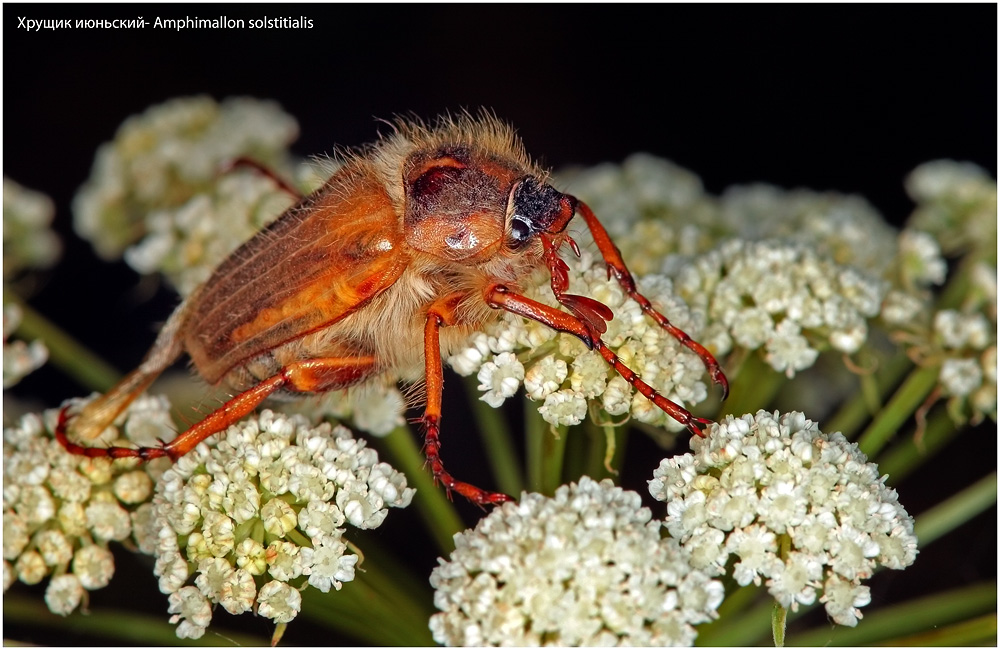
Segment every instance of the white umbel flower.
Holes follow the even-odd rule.
[[[74,226],[78,234],[92,243],[99,255],[107,259],[119,258],[124,249],[157,228],[152,227],[160,210],[176,210],[195,196],[218,183],[225,166],[244,156],[269,166],[286,164],[288,146],[298,135],[298,124],[274,102],[243,98],[231,98],[219,103],[207,96],[171,99],[129,118],[121,125],[113,141],[99,148],[90,177],[73,200]],[[140,260],[149,257],[155,249],[164,254],[164,231],[154,236],[160,243],[144,243]],[[184,256],[174,253],[178,264],[184,264]]]
[[[10,338],[21,323],[23,315],[21,309],[15,304],[11,303],[3,306],[3,385],[5,389],[15,385],[24,377],[43,365],[48,360],[48,349],[40,339],[27,342]]]
[[[207,604],[220,604],[232,614],[253,610],[277,623],[289,623],[301,608],[300,591],[310,586],[326,592],[354,579],[357,555],[349,552],[342,526],[346,523],[363,529],[381,525],[390,507],[406,507],[414,493],[400,473],[378,460],[377,454],[343,427],[311,426],[303,415],[286,416],[265,410],[258,416],[235,425],[178,460],[157,482],[152,525],[156,533],[154,573],[160,578],[161,591],[172,594],[187,593],[191,581]],[[196,633],[192,625],[207,627],[208,619],[187,617],[188,626],[178,628],[178,635]]]
[[[26,188],[5,176],[3,182],[3,276],[5,280],[11,279],[26,269],[51,267],[59,257],[62,249],[60,240],[51,227],[55,212],[55,204],[48,196]]]
[[[579,483],[558,488],[553,498],[524,493],[519,503],[506,503],[479,522],[476,528],[455,536],[456,548],[447,561],[441,560],[430,576],[439,613],[431,618],[430,626],[436,641],[449,645],[691,645],[697,635],[693,626],[714,619],[723,595],[722,584],[690,566],[687,556],[673,539],[661,539],[658,522],[652,522],[649,510],[642,507],[639,495],[614,486],[609,479],[598,483],[584,476]]]
[[[148,542],[148,533],[138,515],[152,496],[150,473],[157,476],[167,461],[155,461],[136,470],[136,461],[86,457],[69,454],[51,435],[59,414],[54,408],[42,415],[28,414],[17,425],[4,429],[3,518],[3,554],[12,571],[11,577],[27,584],[35,584],[50,576],[55,576],[46,588],[46,602],[53,612],[64,616],[70,613],[84,600],[83,590],[94,590],[106,587],[115,572],[114,559],[108,547],[109,541],[134,543],[142,547]],[[143,432],[168,440],[174,435],[169,420],[169,405],[165,399],[143,396],[134,402],[94,444],[130,445],[134,442],[130,432]]]
[[[877,316],[887,289],[884,282],[823,257],[807,246],[774,240],[756,242],[732,240],[697,258],[677,272],[678,291],[693,307],[708,311],[709,329],[721,328],[738,344],[747,349],[764,348],[765,359],[774,369],[791,377],[814,363],[821,349],[829,347],[848,354],[858,351],[866,340],[868,331],[867,320]]]
[[[708,430],[705,438],[692,438],[693,453],[663,460],[648,485],[652,496],[667,503],[666,528],[685,547],[701,548],[704,538],[723,533],[725,553],[707,557],[713,561],[699,564],[710,575],[721,575],[732,557],[735,561],[733,577],[741,585],[765,583],[774,600],[792,610],[820,599],[835,622],[853,626],[861,615],[857,608],[866,604],[867,588],[860,585],[879,565],[900,570],[913,562],[917,552],[912,520],[898,502],[896,492],[886,487],[875,466],[839,433],[826,434],[800,413],[777,414],[761,411],[737,419],[731,416]],[[739,516],[728,505],[737,503]]]
[[[509,315],[487,324],[483,332],[473,333],[463,346],[453,351],[447,361],[464,376],[477,371],[483,400],[495,408],[517,392],[523,380],[529,398],[544,402],[538,408],[543,420],[555,426],[579,425],[587,413],[588,400],[595,400],[613,416],[628,412],[641,421],[677,432],[683,427],[641,396],[632,400],[631,389],[613,379],[618,376],[599,355],[570,334],[559,335],[542,325]],[[584,246],[580,259],[566,253],[571,293],[593,297],[608,306],[615,315],[601,339],[625,364],[667,398],[685,407],[704,401],[708,395],[703,362],[642,312],[637,302],[626,297],[615,279],[608,277],[607,267],[601,256]],[[671,282],[662,276],[637,277],[638,289],[676,326],[697,339],[701,331],[700,321],[675,294]],[[534,300],[558,307],[552,294],[547,273],[539,273],[525,281],[524,294]],[[604,397],[610,386],[614,392],[610,397]]]

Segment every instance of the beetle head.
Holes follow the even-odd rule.
[[[508,245],[515,250],[521,249],[536,236],[543,233],[555,234],[563,231],[575,212],[576,200],[572,197],[562,193],[532,176],[521,179],[514,189],[511,199],[511,217],[508,238]]]
[[[539,234],[561,232],[575,210],[575,200],[544,183],[515,161],[493,155],[466,145],[444,145],[429,151],[418,151],[408,156],[404,169],[406,203],[404,221],[406,242],[415,249],[452,261],[472,261],[493,255],[505,243],[512,250],[519,250]]]

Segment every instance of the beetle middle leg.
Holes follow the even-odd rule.
[[[440,327],[455,324],[455,307],[465,297],[465,293],[455,293],[443,297],[434,302],[428,309],[424,337],[426,405],[422,420],[425,430],[424,452],[435,481],[442,484],[449,495],[454,491],[477,505],[497,505],[513,500],[508,495],[501,493],[489,492],[465,482],[459,481],[446,471],[440,456],[440,424],[442,413],[443,373],[440,340]]]
[[[252,411],[266,398],[279,389],[304,393],[319,393],[346,387],[354,384],[373,372],[377,361],[371,356],[314,359],[292,363],[273,376],[236,395],[196,424],[169,442],[157,447],[87,447],[69,441],[66,432],[69,419],[66,406],[61,411],[55,433],[57,440],[71,453],[88,457],[127,458],[137,458],[144,461],[164,457],[175,460],[188,453],[204,440],[224,430]]]
[[[594,304],[583,302],[582,315],[570,314],[512,292],[504,285],[494,284],[486,289],[486,302],[492,306],[539,322],[558,331],[569,333],[578,337],[590,348],[598,351],[608,364],[641,394],[696,435],[704,436],[702,429],[713,422],[696,416],[662,395],[624,364],[616,354],[606,346],[600,337],[604,323],[598,327],[594,321],[600,318],[610,319],[611,313],[604,304],[586,298]],[[569,298],[585,298],[564,294]],[[608,312],[599,310],[598,305]]]

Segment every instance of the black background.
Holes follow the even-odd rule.
[[[892,222],[900,224],[912,208],[902,188],[903,177],[919,163],[938,158],[971,160],[997,173],[996,5],[681,6],[521,5],[482,6],[166,5],[9,5],[4,5],[4,174],[56,199],[56,227],[67,245],[63,263],[45,277],[31,303],[123,371],[135,365],[153,339],[154,329],[137,331],[135,324],[163,321],[175,299],[163,288],[151,300],[138,290],[139,278],[121,264],[97,263],[87,244],[71,235],[69,201],[88,174],[97,146],[111,139],[122,120],[166,99],[190,94],[247,95],[277,99],[300,123],[302,135],[293,150],[302,155],[330,153],[334,145],[355,146],[374,139],[377,119],[408,112],[427,117],[462,108],[490,107],[517,127],[529,150],[549,166],[617,161],[640,149],[667,157],[699,174],[712,193],[734,183],[759,181],[864,194]],[[917,565],[939,561],[943,570],[922,577],[930,590],[995,575],[995,510],[966,527],[962,546],[936,545],[920,556]],[[904,504],[916,513],[995,467],[996,431],[992,426],[969,455],[969,436],[949,448],[938,491],[931,484]],[[153,19],[185,17],[308,17],[313,28],[277,30],[157,30]],[[18,28],[18,18],[141,18],[149,24],[145,29],[76,29],[30,32]],[[49,390],[46,407],[81,390],[52,371],[44,369],[25,383],[24,391]],[[915,588],[904,583],[885,599],[896,603]],[[262,620],[253,629],[266,634]]]

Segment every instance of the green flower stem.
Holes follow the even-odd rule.
[[[464,383],[476,424],[476,429],[480,432],[495,479],[500,490],[509,495],[515,496],[520,494],[524,487],[524,482],[514,450],[511,433],[501,411],[490,406],[478,398],[480,394],[476,387],[475,378],[468,378]],[[530,404],[526,404],[526,408],[532,408]]]
[[[890,642],[894,645],[904,636],[933,631],[943,626],[987,614],[995,614],[997,603],[997,583],[993,581],[973,585],[932,595],[868,613],[857,627],[827,626],[794,635],[790,639],[793,645],[810,646],[856,646]],[[962,645],[957,640],[953,643],[949,640],[943,645]]]
[[[542,481],[542,494],[551,496],[562,483],[563,468],[567,441],[570,435],[579,436],[579,432],[570,433],[569,429],[564,426],[550,428],[548,432],[543,432]]]
[[[366,538],[363,543],[366,559],[358,569],[354,581],[345,584],[340,592],[332,590],[326,594],[309,590],[303,596],[302,615],[323,625],[375,645],[425,645],[433,643],[427,623],[433,611],[429,606],[432,596],[427,583],[416,580],[410,572],[396,563],[390,554],[386,553]]]
[[[731,380],[729,398],[723,403],[718,420],[727,415],[740,416],[749,413],[755,413],[759,410],[768,408],[782,387],[788,379],[765,363],[760,354],[751,352]]]
[[[886,405],[878,414],[858,440],[859,448],[870,458],[874,458],[923,402],[937,384],[939,369],[936,365],[929,367],[918,367],[911,373]]]
[[[383,447],[393,460],[391,464],[406,475],[409,484],[417,489],[413,503],[421,513],[424,521],[442,553],[446,554],[452,550],[453,544],[452,536],[465,528],[454,507],[449,501],[442,487],[435,486],[430,472],[424,467],[425,459],[417,445],[415,434],[405,425],[396,428],[386,436],[380,439]]]
[[[895,645],[916,647],[941,646],[953,647],[997,646],[997,615],[993,613],[952,625],[946,626],[907,637],[893,639]]]
[[[91,635],[96,638],[115,639],[126,645],[163,646],[173,646],[179,643],[176,633],[176,626],[168,622],[169,616],[165,613],[161,616],[140,614],[130,610],[117,610],[89,607],[87,615],[77,612],[65,617],[50,613],[42,598],[3,597],[3,616],[5,624],[64,630],[68,633]],[[184,645],[205,646],[231,646],[254,647],[267,646],[269,638],[237,633],[222,628],[216,632],[211,626],[200,640],[183,640]]]
[[[824,431],[839,431],[849,439],[853,441],[863,424],[878,410],[872,408],[870,399],[865,391],[860,391],[842,405],[834,415],[824,423]],[[899,352],[885,362],[881,368],[877,370],[873,377],[880,404],[884,399],[890,390],[899,384],[906,372],[912,368],[913,364],[903,352]],[[872,378],[862,378],[862,382]]]
[[[936,453],[962,432],[945,409],[935,409],[928,421],[918,442],[914,436],[905,436],[895,445],[880,456],[878,466],[881,474],[888,474],[889,478],[887,482],[890,485],[897,484],[926,462],[933,459]]]
[[[596,426],[588,421],[589,442],[586,474],[596,480],[611,476],[608,466],[613,470],[618,471],[621,467],[628,436],[629,426]],[[608,460],[608,451],[611,451],[610,445],[614,445],[612,457]]]
[[[777,602],[774,602],[772,612],[771,621],[772,635],[775,647],[783,647],[785,642],[785,629],[787,617],[787,609],[782,606]]]
[[[759,639],[761,644],[765,644],[764,636],[773,636],[771,625],[774,603],[773,599],[769,598],[744,611],[740,614],[726,618],[720,615],[720,619],[709,626],[700,626],[697,641],[698,646],[725,647],[743,646],[754,645]],[[762,589],[755,587],[750,591],[752,595],[760,594]]]
[[[718,609],[719,618],[709,623],[702,624],[697,627],[698,636],[696,640],[696,646],[719,646],[724,644],[716,639],[729,637],[730,641],[727,645],[744,645],[750,641],[732,638],[733,629],[732,621],[755,603],[762,592],[761,588],[752,584],[740,587],[728,574],[716,577],[725,585],[725,597]]]
[[[993,472],[917,517],[915,521],[914,532],[918,539],[921,548],[965,523],[997,503],[997,473]]]
[[[5,304],[16,304],[23,313],[22,321],[16,331],[18,337],[28,340],[41,339],[48,349],[50,361],[86,389],[101,392],[105,392],[115,385],[121,377],[120,373],[53,323],[32,308],[13,292],[5,290],[3,299]]]
[[[527,491],[543,493],[545,462],[545,438],[552,435],[549,430],[549,426],[535,409],[527,408],[524,414],[524,420],[527,473]]]

